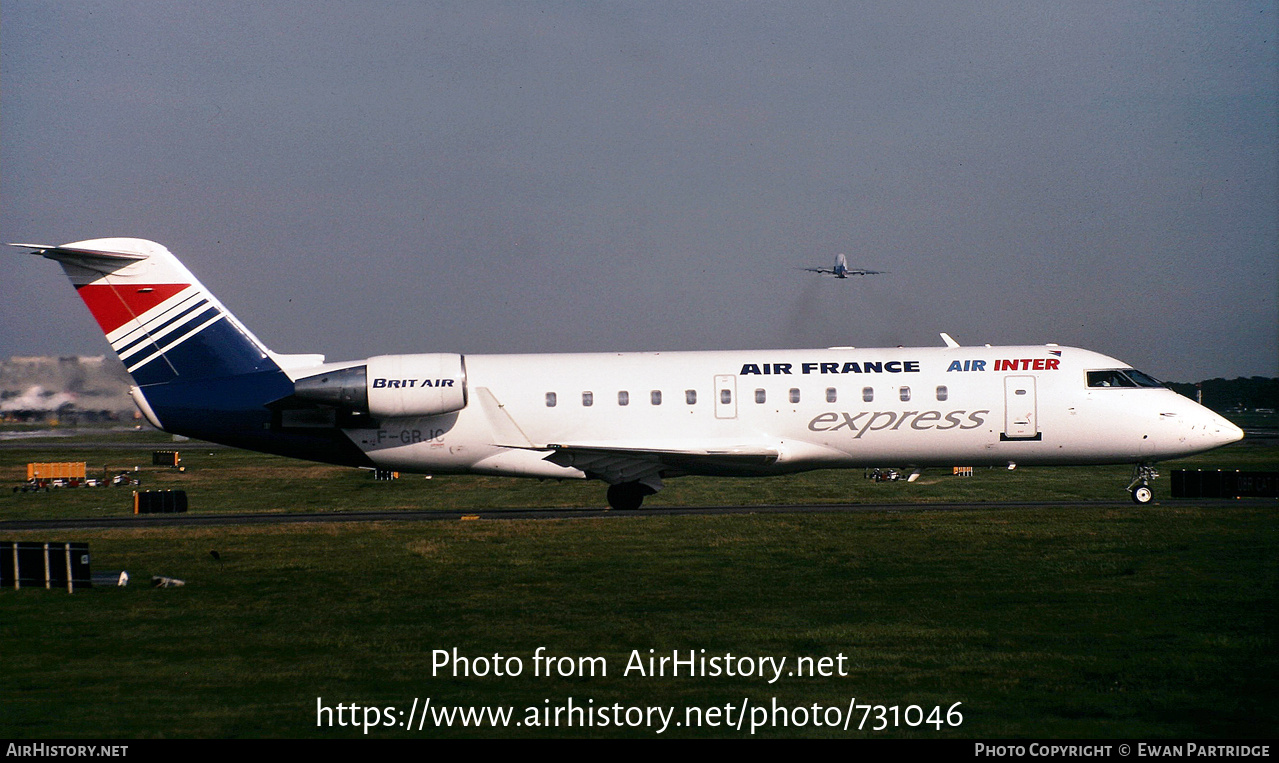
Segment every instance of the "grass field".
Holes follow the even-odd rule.
[[[409,710],[414,698],[444,706],[511,706],[521,721],[529,708],[577,705],[674,708],[679,722],[688,707],[848,707],[849,703],[959,709],[960,725],[892,725],[880,732],[837,728],[780,724],[775,714],[754,736],[1075,737],[1267,737],[1279,731],[1275,694],[1279,535],[1275,501],[1247,501],[1223,509],[1164,499],[1158,505],[832,515],[804,514],[356,524],[84,531],[53,539],[48,533],[5,532],[5,539],[89,541],[95,570],[128,569],[136,584],[75,593],[37,590],[0,591],[0,737],[361,737],[361,729],[317,727],[317,702]],[[374,484],[365,473],[184,444],[183,475],[143,465],[144,487],[183,487],[197,512],[604,504],[600,484],[441,477]],[[690,504],[880,501],[1122,499],[1129,469],[1121,468],[990,470],[965,479],[927,473],[918,483],[870,483],[858,473],[823,472],[769,480],[677,480],[649,501]],[[2,517],[127,515],[129,491],[110,487],[14,496],[7,491],[27,460],[87,460],[91,469],[149,464],[149,451],[121,443],[79,452],[43,441],[0,450]],[[847,676],[781,678],[623,675],[632,652],[706,649],[705,656],[842,658]],[[370,737],[519,736],[658,736],[654,727],[462,727],[374,728]],[[462,656],[519,657],[525,672],[515,677],[432,675],[433,650],[456,648]],[[1184,465],[1276,470],[1277,448],[1243,443]],[[602,658],[608,675],[532,676],[536,648],[557,656]],[[661,736],[750,736],[746,728],[669,726]],[[182,578],[183,588],[153,589],[144,584],[153,574]]]

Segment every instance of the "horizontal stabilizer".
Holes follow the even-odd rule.
[[[84,258],[104,260],[108,261],[127,262],[142,260],[147,258],[147,254],[117,250],[95,249],[66,246],[58,246],[10,243],[10,246],[29,249],[35,254],[59,261],[76,261]]]

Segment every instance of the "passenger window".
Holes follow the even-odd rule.
[[[908,402],[911,398],[911,391],[909,387],[904,386],[899,389],[900,400],[904,402]]]
[[[697,395],[695,390],[686,390],[685,392],[686,404],[691,405],[696,404]]]
[[[939,401],[948,401],[948,390],[947,386],[938,386],[936,389],[936,399]]]
[[[545,398],[547,407],[555,407],[557,403],[557,396],[555,392],[547,392]]]
[[[865,387],[862,391],[863,402],[873,402],[874,398],[874,392],[873,388]]]
[[[651,403],[653,406],[661,405],[662,401],[662,394],[660,390],[653,390],[650,395]]]
[[[587,391],[582,392],[582,405],[585,407],[589,407],[593,405],[593,392]]]
[[[835,388],[826,388],[826,402],[831,403],[837,402],[837,393]]]
[[[789,398],[791,403],[800,403],[800,390],[797,388],[791,388],[789,391]]]
[[[732,394],[731,390],[727,389],[720,390],[720,399],[721,403],[726,405],[732,403]]]
[[[758,404],[764,404],[766,401],[766,393],[764,389],[760,388],[755,390],[755,402]]]
[[[629,393],[626,391],[618,391],[618,406],[627,406],[629,403]]]

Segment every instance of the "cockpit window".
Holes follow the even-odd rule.
[[[1163,387],[1162,383],[1150,376],[1134,369],[1114,370],[1088,371],[1087,376],[1088,388],[1110,388],[1114,387],[1129,388],[1143,387],[1152,388]]]
[[[1087,372],[1088,387],[1092,388],[1131,387],[1138,386],[1120,371],[1116,370],[1109,370],[1107,371],[1091,371]]]
[[[1141,387],[1164,387],[1163,383],[1151,376],[1135,369],[1129,369],[1124,372],[1128,376]]]

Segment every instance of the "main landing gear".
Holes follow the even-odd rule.
[[[1137,464],[1134,469],[1133,479],[1127,488],[1131,495],[1133,502],[1139,505],[1149,504],[1153,499],[1153,492],[1148,483],[1159,476],[1157,471],[1152,466],[1144,464]]]
[[[640,507],[644,498],[656,492],[656,490],[648,485],[638,482],[628,482],[610,485],[607,491],[607,501],[611,508],[618,510],[636,510]]]

